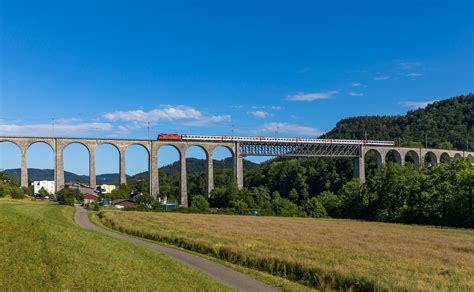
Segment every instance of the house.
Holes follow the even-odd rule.
[[[135,202],[129,199],[116,199],[118,200],[113,200],[110,204],[116,208],[120,209],[129,207],[133,207],[135,206]]]
[[[112,192],[112,191],[116,189],[116,186],[114,185],[104,184],[100,184],[102,185],[98,185],[97,188],[98,189],[104,194],[108,194]]]
[[[93,194],[95,190],[87,185],[80,183],[66,183],[65,186],[65,188],[79,189],[80,193],[84,195],[90,193],[88,194]]]
[[[34,191],[34,194],[38,194],[41,188],[45,189],[49,194],[54,194],[55,192],[55,185],[54,181],[51,181],[44,180],[40,181],[33,181],[32,183]]]
[[[98,201],[97,200],[97,197],[95,195],[88,193],[84,195],[83,198],[84,203],[87,204],[94,202]]]

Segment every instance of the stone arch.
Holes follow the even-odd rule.
[[[78,145],[85,149],[87,153],[87,166],[86,164],[87,170],[87,174],[89,177],[90,173],[90,166],[91,152],[88,146],[88,145],[85,144],[79,141],[72,141],[64,145],[60,151],[62,151],[61,156],[62,154],[63,160],[63,170],[65,171],[69,171],[75,174],[81,175],[85,175],[82,173],[78,173],[78,171],[77,170],[73,170],[68,167],[67,168],[68,162],[67,164],[68,160],[66,153],[68,148],[74,147],[74,145]],[[84,183],[89,184],[90,180],[88,181],[81,181],[79,182]],[[67,179],[65,176],[65,183],[68,182],[72,182],[70,181],[66,181]]]
[[[424,156],[424,161],[425,165],[430,166],[435,164],[439,162],[438,161],[436,154],[432,153],[434,152],[428,151],[430,152],[426,152]]]
[[[186,175],[189,201],[192,202],[193,196],[197,195],[201,195],[208,198],[211,188],[213,188],[213,168],[208,164],[213,163],[208,159],[212,159],[210,154],[206,148],[201,145],[197,144],[189,144],[186,150],[186,155],[187,170],[191,170],[198,171],[197,173],[193,173],[193,178],[188,172]]]
[[[445,152],[443,152],[440,156],[440,163],[449,164],[451,160],[451,158],[449,154]]]
[[[22,148],[21,144],[20,144],[16,142],[12,139],[2,139],[1,138],[0,143],[9,143],[13,144],[18,147],[18,148],[21,152]]]
[[[418,153],[413,150],[409,150],[411,151],[406,152],[404,158],[406,165],[407,163],[411,163],[413,164],[417,167],[421,166],[420,165],[420,158]]]
[[[366,177],[370,178],[370,177],[374,176],[376,172],[380,171],[382,168],[382,154],[378,151],[375,149],[371,149],[367,151],[366,150],[364,157],[364,164]]]
[[[0,173],[7,169],[19,169],[19,172],[14,172],[15,179],[21,180],[21,176],[22,151],[21,147],[17,143],[7,140],[0,140]],[[20,183],[20,181],[17,182]]]
[[[212,150],[213,164],[214,172],[218,174],[215,177],[214,183],[216,187],[222,187],[230,183],[235,180],[235,157],[234,150],[230,147],[226,145],[216,145]],[[230,167],[223,167],[230,159]]]
[[[182,189],[186,184],[186,176],[182,174],[184,166],[184,172],[186,172],[185,157],[186,153],[182,151],[182,148],[172,143],[166,143],[164,144],[158,144],[156,148],[158,169],[158,176],[159,186],[158,195],[162,200],[166,200],[167,203],[174,202],[180,204],[182,193]],[[184,186],[182,185],[184,180]]]
[[[55,147],[49,142],[45,140],[37,140],[33,141],[27,144],[26,149],[27,152],[28,150],[32,145],[40,143],[45,144],[49,146],[53,152],[54,154],[55,150]]]
[[[133,180],[128,181],[127,185],[132,192],[145,194],[154,195],[149,192],[151,191],[150,186],[151,183],[150,178],[151,165],[150,156],[151,154],[149,148],[145,145],[141,143],[130,143],[122,149],[123,153],[121,159],[125,159],[125,161],[121,162],[121,167],[125,165],[126,160],[128,167],[122,171],[121,175],[129,176],[129,178],[136,176]],[[145,167],[135,165],[134,163],[143,162],[143,159],[145,163]],[[130,155],[134,156],[132,159]],[[146,171],[148,173],[146,176]]]
[[[94,158],[94,171],[97,177],[102,176],[98,178],[96,183],[99,185],[106,184],[120,184],[120,176],[116,179],[114,179],[109,181],[103,180],[107,178],[100,175],[112,173],[120,173],[120,157],[121,153],[119,148],[116,144],[108,142],[101,142],[96,145],[91,151],[92,155]],[[111,168],[100,169],[105,166],[110,166],[115,165],[118,167]],[[111,163],[110,160],[116,160],[116,163]],[[116,151],[111,151],[108,149],[113,149]],[[109,161],[106,160],[109,159]]]
[[[385,156],[385,161],[388,162],[393,162],[398,164],[399,165],[403,164],[402,163],[402,158],[401,153],[394,149],[390,150],[389,150]]]
[[[455,159],[460,158],[462,158],[462,155],[460,153],[456,153],[454,156]]]
[[[467,156],[468,161],[472,163],[473,165],[474,163],[474,156],[470,154],[468,155]]]

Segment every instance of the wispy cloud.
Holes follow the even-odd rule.
[[[405,76],[413,78],[415,78],[420,77],[425,75],[423,73],[419,73],[413,72],[411,73],[405,74]]]
[[[350,85],[353,87],[360,87],[363,85],[361,83],[355,82]]]
[[[291,95],[288,95],[286,99],[292,101],[309,101],[320,100],[329,99],[331,98],[339,92],[337,91],[329,91],[327,92],[303,93],[299,93]]]
[[[90,122],[84,123],[76,123],[72,124],[62,123],[48,124],[0,124],[0,135],[31,136],[52,136],[54,130],[54,135],[63,135],[72,136],[84,134],[87,134],[91,132],[105,131],[109,131],[113,129],[113,127],[110,123]]]
[[[349,95],[352,96],[356,97],[361,96],[363,96],[363,93],[351,92],[349,92]]]
[[[257,118],[262,119],[267,117],[268,116],[268,112],[262,111],[258,110],[260,111],[252,111],[247,113],[251,115],[255,118]]]
[[[256,129],[248,132],[255,134],[270,133],[277,133],[300,136],[320,136],[323,132],[316,128],[283,122],[273,122],[271,123],[266,123],[260,126]]]
[[[145,126],[147,122],[172,121],[181,121],[186,122],[185,125],[196,126],[203,126],[231,120],[231,115],[221,115],[209,116],[204,114],[200,111],[192,107],[180,105],[178,106],[165,106],[148,111],[139,110],[127,111],[117,111],[104,114],[104,116],[107,120],[116,122],[118,121],[131,122],[132,124],[126,127],[140,126],[138,125]]]
[[[403,70],[411,70],[411,69],[420,67],[423,64],[420,62],[400,62],[399,64],[399,68]]]
[[[436,102],[438,100],[433,100],[429,101],[408,101],[400,102],[399,104],[402,106],[408,107],[416,109],[417,108],[424,108],[429,104]]]
[[[387,80],[391,78],[392,77],[384,75],[380,75],[375,77],[374,76],[374,80],[379,81],[383,80]]]

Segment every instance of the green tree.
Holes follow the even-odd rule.
[[[75,202],[77,202],[81,200],[82,199],[82,195],[78,189],[72,188],[65,188],[61,190],[56,194],[58,203],[64,205],[68,205],[73,206]]]
[[[192,196],[191,209],[193,212],[206,213],[209,211],[209,204],[205,197],[200,195]]]
[[[311,217],[317,218],[321,218],[328,217],[328,215],[323,205],[318,199],[317,197],[313,197],[307,201],[304,207],[304,209],[307,215]]]
[[[49,196],[49,193],[43,188],[45,187],[41,187],[39,191],[38,192],[38,196],[41,198],[46,198],[44,197]]]

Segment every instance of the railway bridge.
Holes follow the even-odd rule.
[[[30,146],[36,143],[44,143],[50,146],[54,154],[54,177],[56,192],[64,188],[64,172],[63,153],[65,148],[70,144],[77,143],[84,145],[89,152],[89,186],[96,188],[95,157],[95,149],[102,144],[109,144],[115,147],[119,153],[119,183],[126,183],[126,165],[125,152],[130,145],[140,145],[147,151],[150,194],[155,197],[159,194],[158,153],[160,147],[167,145],[174,147],[179,152],[180,170],[180,206],[188,206],[186,163],[186,152],[189,147],[197,146],[205,151],[207,164],[207,176],[206,193],[208,197],[214,187],[213,162],[213,153],[215,148],[222,146],[230,150],[233,158],[233,167],[235,179],[239,188],[243,188],[243,157],[248,156],[327,157],[349,157],[354,159],[354,177],[365,181],[365,157],[370,153],[376,157],[377,168],[381,169],[386,162],[391,160],[401,164],[409,161],[420,167],[427,163],[447,163],[455,157],[466,157],[474,163],[474,152],[435,149],[398,147],[390,141],[333,140],[329,139],[279,138],[217,136],[183,135],[178,139],[162,140],[114,139],[71,138],[45,137],[14,137],[0,136],[0,142],[11,142],[19,147],[21,154],[21,186],[28,187],[27,158],[27,151]]]

